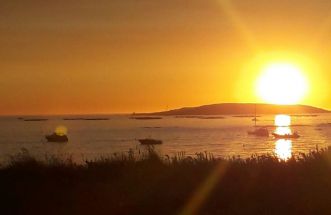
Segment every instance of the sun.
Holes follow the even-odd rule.
[[[308,83],[301,69],[297,66],[293,64],[285,63],[271,63],[266,66],[262,69],[262,73],[257,82],[257,93],[261,99],[268,103],[284,105],[296,104],[300,102],[308,91]]]

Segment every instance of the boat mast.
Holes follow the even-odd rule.
[[[257,122],[256,113],[256,102],[254,105],[254,124],[255,122],[254,126],[256,127],[256,120]]]

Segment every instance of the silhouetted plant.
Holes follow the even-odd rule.
[[[131,150],[126,153],[101,156],[97,159],[89,160],[82,164],[75,164],[71,157],[48,155],[43,159],[36,159],[25,149],[16,155],[12,157],[8,165],[3,164],[0,170],[0,201],[3,205],[1,214],[44,214],[46,210],[48,214],[177,214],[190,204],[190,200],[197,203],[192,196],[197,196],[202,201],[197,214],[327,214],[331,209],[331,149],[319,149],[306,154],[298,154],[285,162],[273,154],[269,155],[253,155],[249,158],[232,157],[227,159],[217,158],[206,152],[198,153],[194,156],[187,156],[182,152],[173,156],[160,156],[153,147],[146,147],[145,151],[137,155]]]

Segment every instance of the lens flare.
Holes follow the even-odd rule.
[[[55,133],[60,136],[62,136],[66,135],[68,130],[67,129],[65,126],[57,126],[55,130]]]

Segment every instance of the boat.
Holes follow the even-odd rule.
[[[301,136],[296,132],[295,132],[291,134],[278,134],[274,132],[272,134],[275,138],[280,139],[287,139],[298,138]]]
[[[269,136],[269,132],[267,128],[255,128],[255,130],[249,131],[248,132],[249,135],[253,135],[263,137],[267,137]]]
[[[269,132],[267,128],[261,127],[257,128],[257,122],[258,120],[256,114],[256,103],[254,106],[254,118],[251,120],[254,121],[254,130],[248,131],[248,135],[254,135],[260,137],[269,137]]]
[[[59,135],[55,133],[54,133],[50,135],[46,135],[45,138],[46,138],[48,142],[68,142],[68,138],[67,135]]]
[[[163,142],[162,140],[158,140],[149,138],[144,138],[146,139],[138,139],[139,142],[143,145],[158,145],[163,143]]]

